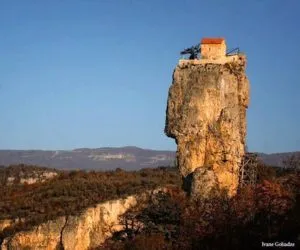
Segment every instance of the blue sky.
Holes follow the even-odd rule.
[[[0,149],[71,149],[81,147],[96,147],[133,145],[145,148],[175,150],[175,141],[163,135],[167,95],[172,79],[173,70],[180,58],[179,53],[182,49],[198,43],[202,37],[217,36],[225,37],[229,48],[238,47],[247,54],[248,60],[247,72],[251,85],[251,102],[247,113],[248,125],[248,146],[250,151],[269,152],[283,152],[300,150],[300,118],[299,114],[300,100],[299,64],[300,52],[300,39],[299,22],[300,1],[294,0],[285,1],[268,0],[245,1],[135,0],[70,0],[60,1],[1,0],[0,12]]]

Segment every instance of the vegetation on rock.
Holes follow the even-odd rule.
[[[255,186],[246,186],[238,192],[235,197],[229,198],[225,195],[209,199],[191,200],[178,188],[169,188],[169,193],[158,193],[156,198],[151,200],[150,204],[140,212],[131,211],[123,218],[144,224],[138,231],[133,223],[127,230],[124,238],[116,237],[112,240],[108,240],[100,249],[113,249],[117,250],[134,249],[140,250],[145,249],[240,249],[261,249],[261,241],[268,242],[282,241],[294,243],[299,246],[300,218],[299,210],[300,206],[300,173],[281,173],[279,177],[266,175],[266,172],[272,173],[265,165],[265,174]]]
[[[15,232],[26,229],[59,216],[80,214],[84,209],[105,201],[125,197],[129,195],[135,194],[161,186],[168,184],[180,184],[180,178],[175,168],[161,167],[156,169],[144,169],[139,171],[127,172],[121,169],[115,171],[101,172],[90,171],[92,172],[78,171],[60,172],[59,175],[43,183],[37,183],[30,185],[22,185],[0,186],[0,191],[1,195],[0,202],[0,220],[9,219],[14,220],[13,226],[5,229],[0,234],[0,239]]]

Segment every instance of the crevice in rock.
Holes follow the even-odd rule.
[[[68,221],[68,216],[65,217],[65,222],[62,228],[61,227],[60,235],[60,239],[59,243],[58,250],[65,250],[65,248],[63,244],[63,234],[64,230],[67,225]]]
[[[7,246],[7,250],[11,250],[11,242],[13,238],[13,236],[10,236],[8,239],[6,246]],[[2,250],[2,244],[3,242],[2,241],[0,245],[1,247]],[[4,241],[4,239],[2,240]]]

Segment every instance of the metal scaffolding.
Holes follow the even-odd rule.
[[[249,153],[247,152],[244,156],[242,160],[239,172],[240,187],[242,187],[246,185],[254,185],[256,184],[258,175],[257,176],[258,168],[258,158],[257,154],[253,153]]]

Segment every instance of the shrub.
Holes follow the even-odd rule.
[[[171,170],[169,175],[165,175],[168,170],[155,169],[147,170],[147,178],[142,175],[143,171],[139,171],[127,172],[122,170],[103,172],[90,172],[80,171],[62,172],[56,177],[43,183],[37,183],[30,185],[22,185],[0,186],[1,199],[0,202],[0,220],[8,218],[14,219],[17,218],[26,218],[26,224],[32,226],[47,220],[56,218],[58,216],[71,214],[73,215],[81,213],[83,209],[90,207],[107,200],[121,198],[130,195],[135,194],[170,183],[180,179],[178,173]],[[18,225],[19,231],[27,225]]]
[[[264,180],[255,187],[251,186],[246,186],[240,190],[236,196],[230,199],[225,196],[218,197],[210,199],[190,200],[184,195],[180,189],[173,188],[169,188],[167,193],[159,193],[150,200],[148,206],[134,216],[144,223],[143,229],[138,231],[135,237],[128,238],[123,242],[110,242],[111,249],[118,244],[118,249],[238,249],[260,249],[261,245],[261,241],[271,242],[276,241],[281,241],[286,239],[296,243],[300,226],[299,205],[300,207],[300,195],[290,189],[288,189],[277,180]],[[300,179],[295,177],[295,182],[299,185]],[[150,242],[154,238],[154,243]]]

